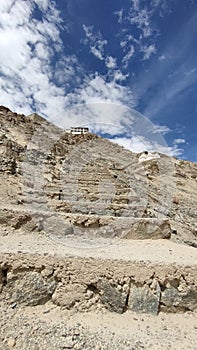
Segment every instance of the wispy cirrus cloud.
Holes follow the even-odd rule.
[[[143,113],[156,122],[162,118],[165,124],[165,117],[173,130],[167,132],[167,137],[172,144],[170,153],[180,157],[185,152],[186,148],[193,148],[187,141],[189,138],[195,145],[195,135],[190,129],[190,134],[186,137],[186,128],[191,129],[192,124],[195,129],[196,120],[188,121],[185,129],[180,131],[176,130],[176,119],[179,113],[183,115],[182,110],[187,110],[190,115],[192,108],[192,104],[187,106],[187,102],[188,94],[195,96],[196,92],[197,76],[196,53],[194,41],[195,34],[197,34],[196,27],[197,14],[194,11],[178,32],[174,32],[174,34],[162,49],[157,58],[148,65],[146,72],[139,73],[136,84],[135,95],[137,101],[142,100],[144,101]],[[173,141],[173,132],[179,133],[179,139],[176,134]]]
[[[90,52],[96,57],[101,60],[105,59],[104,58],[104,48],[106,44],[107,46],[107,40],[103,39],[103,38],[100,32],[96,33],[94,33],[94,27],[92,26],[86,26],[84,23],[83,28],[83,29],[85,33],[86,39],[83,40],[84,44],[90,46]]]
[[[153,30],[152,28],[151,21],[152,11],[148,11],[146,7],[142,7],[140,6],[140,2],[136,0],[133,0],[133,5],[130,9],[127,18],[131,25],[135,25],[141,32],[144,38],[146,38],[152,35]]]
[[[120,11],[116,11],[115,10],[114,15],[117,16],[118,20],[118,22],[120,25],[123,21],[123,14],[124,10],[122,9],[118,10]]]
[[[136,91],[136,94],[140,100],[151,88],[159,83],[159,88],[154,95],[150,98],[147,106],[144,110],[145,114],[154,118],[160,114],[163,109],[181,95],[187,93],[188,89],[191,89],[195,87],[197,82],[197,74],[196,53],[193,49],[194,45],[193,37],[194,39],[194,33],[197,33],[196,27],[197,15],[195,12],[182,28],[181,28],[179,32],[174,33],[174,37],[172,37],[169,43],[159,56],[157,61],[155,60],[153,64],[149,66],[149,71],[145,74],[139,75]]]
[[[117,62],[116,58],[115,58],[111,56],[107,56],[105,60],[106,67],[110,69],[115,69],[117,66]]]
[[[144,60],[148,60],[154,52],[155,54],[156,52],[156,46],[153,44],[152,44],[148,46],[144,46],[141,48],[141,52],[142,50],[144,54],[143,59]]]
[[[130,60],[133,55],[134,55],[135,51],[134,47],[135,46],[131,45],[128,50],[126,54],[125,55],[122,60],[123,66],[125,68],[127,68]]]
[[[156,11],[161,4],[160,0],[156,1],[156,0],[145,6],[138,0],[132,0],[131,5],[128,11],[124,11],[123,9],[114,12],[114,14],[117,18],[120,26],[122,35],[118,35],[121,37],[120,42],[120,46],[124,54],[122,61],[124,68],[127,68],[131,59],[136,55],[133,54],[141,52],[142,54],[141,60],[149,60],[152,55],[156,53],[157,50],[155,40],[155,36],[157,36],[158,32],[154,25],[153,17]]]
[[[85,39],[82,40],[83,44],[87,45],[90,49],[90,53],[91,53],[98,59],[105,62],[105,64],[106,68],[111,69],[113,70],[117,68],[117,62],[116,58],[111,55],[106,53],[105,47],[108,43],[109,42],[105,39],[104,39],[99,30],[97,33],[94,28],[94,26],[87,26],[83,23],[83,29],[85,33]]]

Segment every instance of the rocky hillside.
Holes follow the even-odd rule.
[[[14,113],[5,107],[0,106],[0,192],[1,196],[0,213],[0,223],[5,233],[9,231],[22,230],[26,232],[42,231],[51,236],[62,241],[69,239],[85,239],[90,241],[114,239],[151,239],[163,238],[197,247],[197,227],[196,223],[197,211],[197,164],[168,157],[161,154],[151,154],[147,152],[135,154],[113,143],[94,134],[74,135],[58,128],[36,114],[25,116]]]

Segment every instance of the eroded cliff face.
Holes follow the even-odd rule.
[[[72,237],[77,238],[82,236],[93,240],[97,237],[102,238],[151,239],[163,238],[197,247],[196,209],[197,205],[197,164],[168,157],[161,154],[135,154],[107,140],[92,134],[73,135],[65,132],[36,114],[29,116],[19,115],[2,106],[0,110],[0,151],[1,155],[0,180],[1,205],[0,214],[0,222],[7,231],[10,227],[15,230],[22,229],[26,233],[34,231],[43,231],[55,237]]]

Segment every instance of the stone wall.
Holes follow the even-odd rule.
[[[159,311],[168,312],[178,312],[193,311],[197,309],[197,274],[196,267],[166,266],[141,263],[136,263],[114,260],[106,260],[87,258],[68,257],[60,259],[49,256],[42,257],[19,253],[18,255],[10,254],[2,254],[0,257],[0,300],[6,300],[12,305],[22,304],[31,306],[43,304],[50,300],[56,305],[77,311],[84,311],[105,308],[113,312],[122,313],[131,310],[141,313],[149,313],[157,315]]]

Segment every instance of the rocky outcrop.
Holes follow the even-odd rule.
[[[33,114],[27,117],[14,113],[5,107],[0,106],[0,122],[1,128],[0,139],[1,165],[0,169],[1,209],[1,220],[3,225],[23,229],[27,232],[42,226],[55,236],[55,225],[49,225],[50,217],[56,218],[63,223],[63,228],[59,229],[60,234],[83,234],[91,236],[111,237],[133,239],[165,238],[197,247],[196,226],[196,215],[197,199],[196,184],[197,164],[170,158],[160,154],[134,154],[117,145],[92,134],[72,135],[54,126],[37,114]],[[32,215],[31,225],[27,225],[26,220]],[[14,223],[13,213],[20,219]],[[45,225],[41,226],[40,219]],[[156,226],[154,220],[159,221]],[[7,224],[4,219],[7,215]]]

